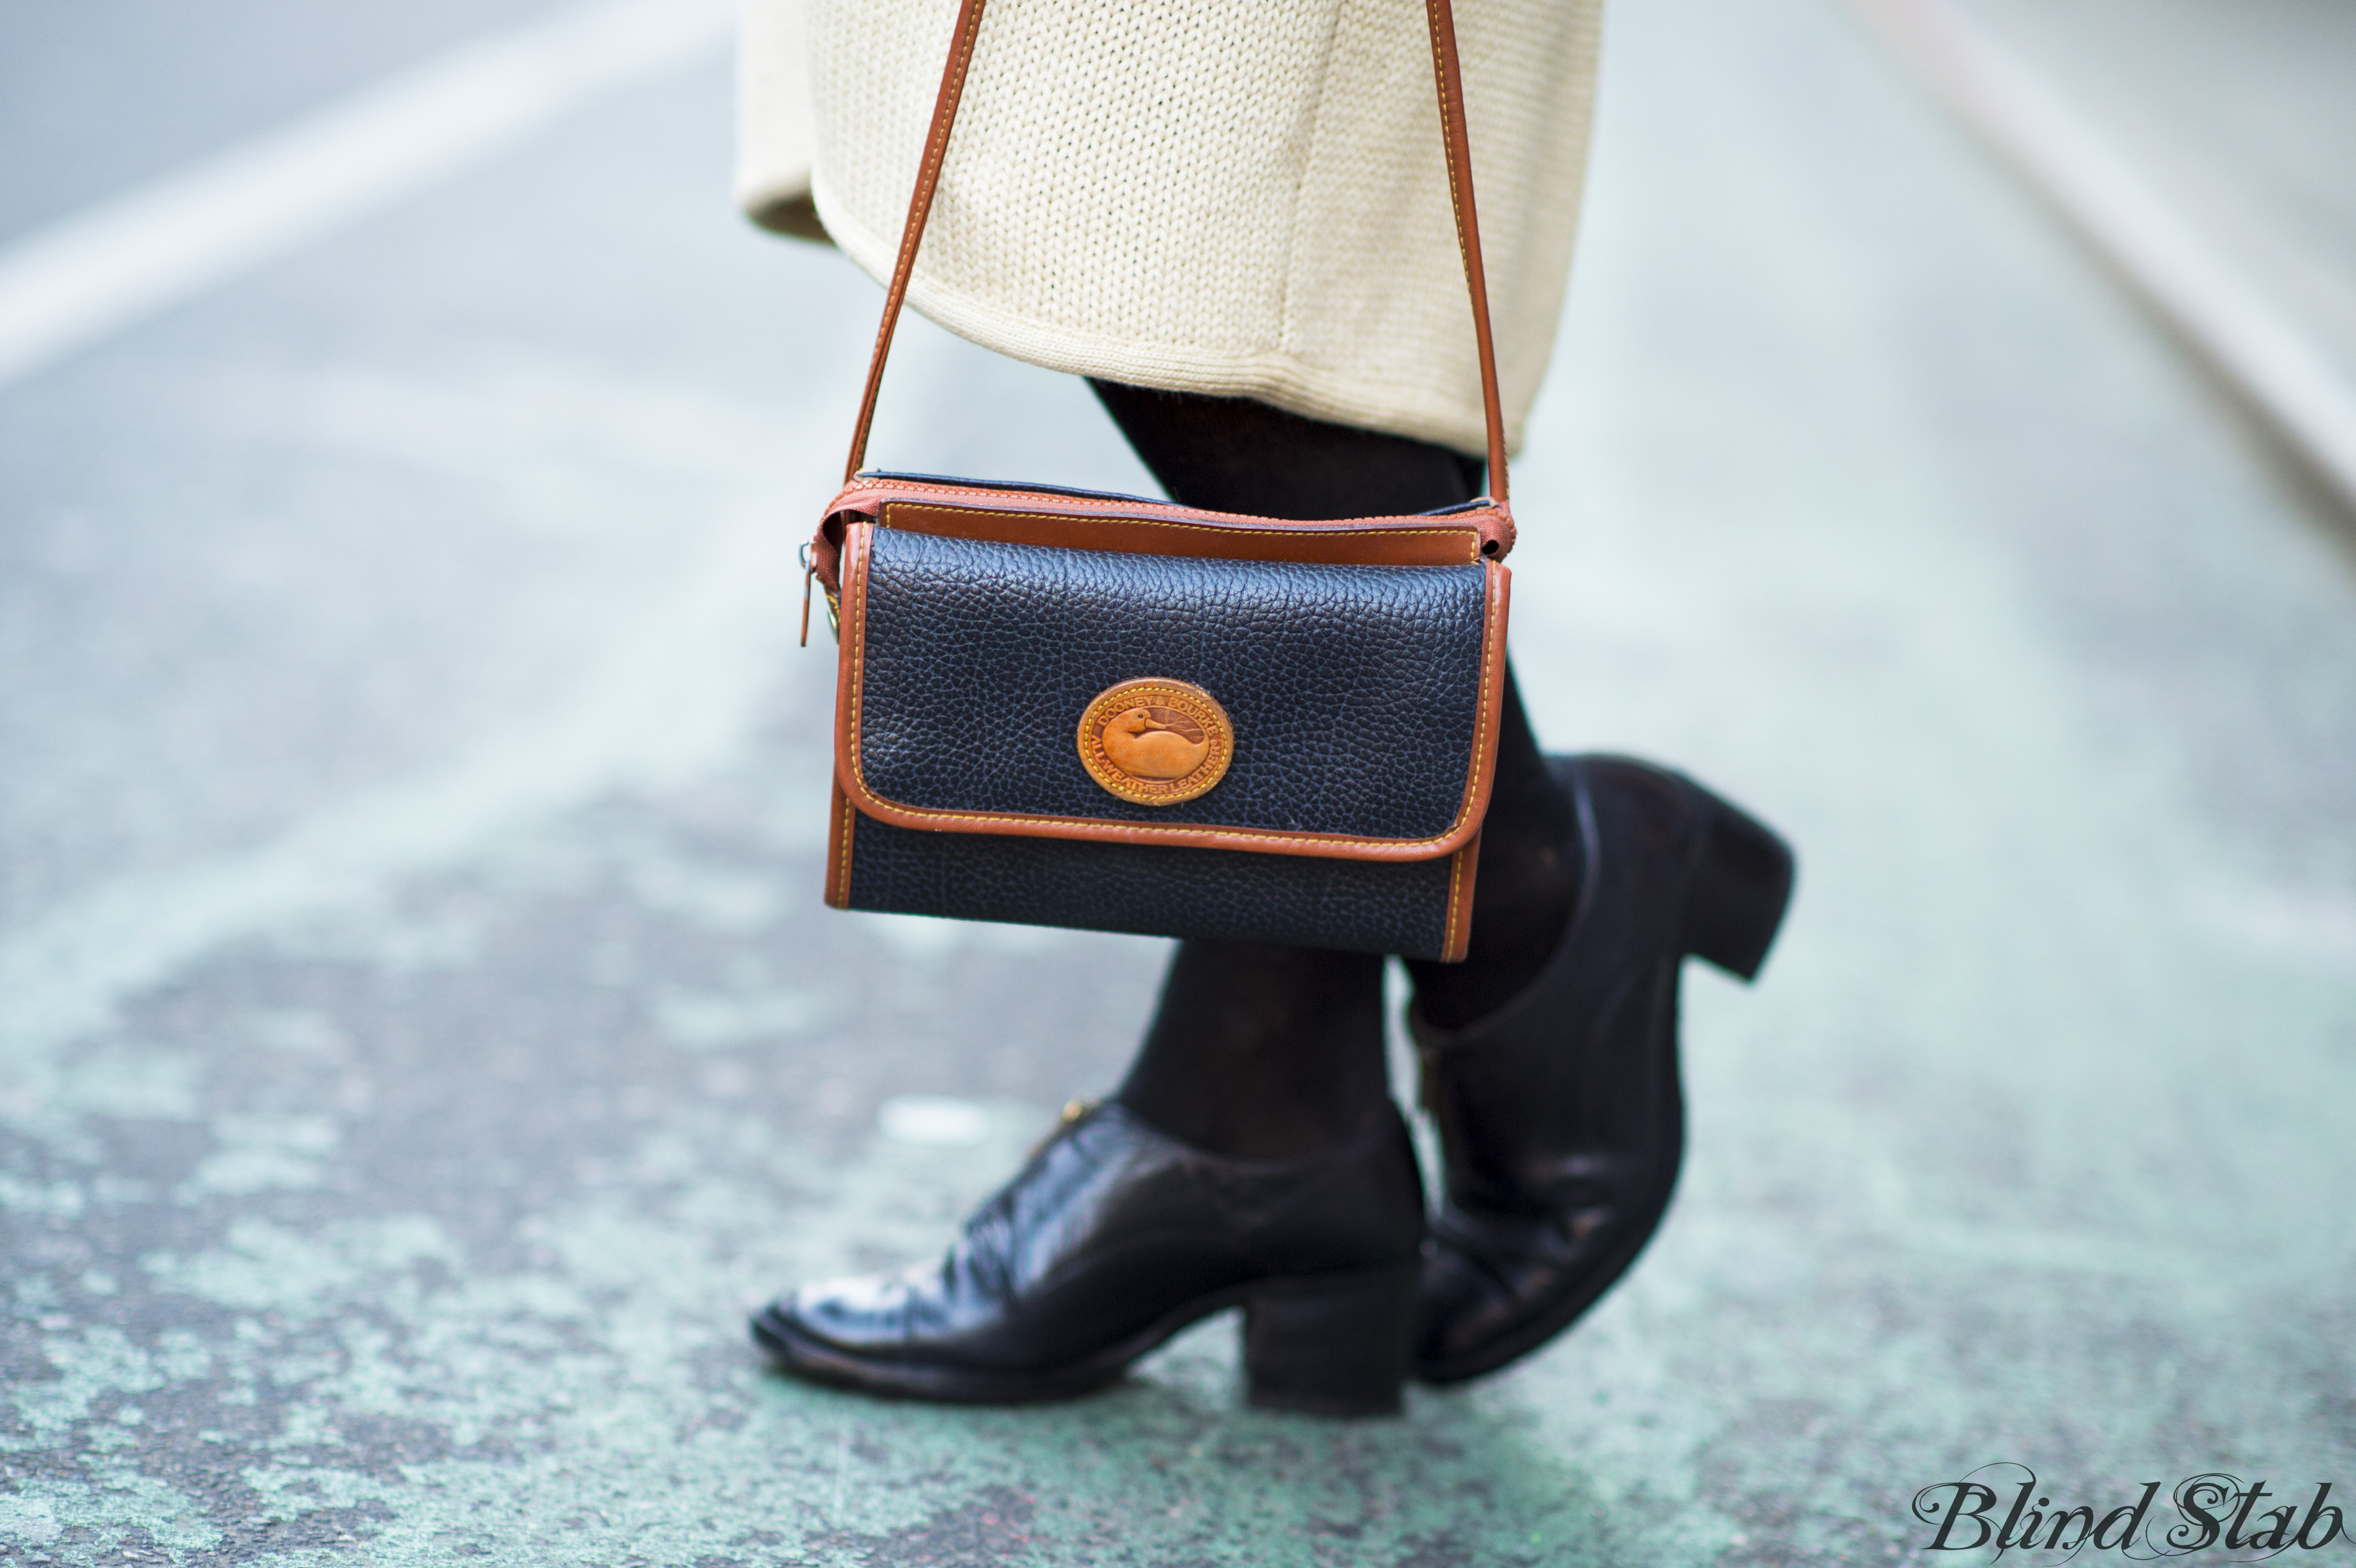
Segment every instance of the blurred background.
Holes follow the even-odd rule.
[[[1691,1157],[1670,1220],[1634,1274],[1557,1346],[1475,1389],[1415,1394],[1404,1421],[1338,1426],[1242,1410],[1229,1326],[1191,1332],[1109,1394],[1065,1408],[960,1413],[868,1402],[778,1380],[744,1340],[744,1312],[794,1280],[926,1255],[1069,1098],[1111,1086],[1151,1004],[1161,943],[833,913],[819,905],[833,650],[795,648],[799,544],[836,472],[881,292],[832,251],[759,235],[731,211],[729,12],[701,0],[0,5],[0,1563],[1812,1563],[1916,1556],[1915,1491],[2002,1460],[2098,1509],[2201,1471],[2356,1488],[2356,6],[2318,0],[1615,0],[1573,305],[1516,481],[1515,652],[1545,739],[1665,760],[1751,804],[1800,847],[1800,901],[1759,987],[1687,978]],[[873,448],[887,466],[1151,489],[1083,387],[908,325]]]

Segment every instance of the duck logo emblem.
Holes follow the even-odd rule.
[[[1233,728],[1225,711],[1207,691],[1185,682],[1159,678],[1125,680],[1098,695],[1082,713],[1077,740],[1079,755],[1092,778],[1108,792],[1122,799],[1148,805],[1170,805],[1197,798],[1219,784],[1234,754]]]

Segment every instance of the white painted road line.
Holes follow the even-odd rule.
[[[2351,388],[2288,322],[2221,259],[2022,63],[1941,0],[1851,0],[1858,9],[1956,112],[2041,194],[2195,349],[2209,360],[2352,507],[2356,509],[2356,388]]]
[[[726,0],[606,0],[460,48],[300,121],[27,237],[0,251],[0,385],[24,378],[79,349],[357,220],[516,143],[604,92],[679,68],[721,45],[734,15]]]

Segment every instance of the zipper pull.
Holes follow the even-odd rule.
[[[804,591],[800,624],[800,646],[808,646],[812,590],[815,581],[815,567],[811,546],[806,543],[799,548],[798,557],[805,569]],[[840,638],[840,613],[838,593],[831,588],[819,590],[823,594],[830,631],[839,644]]]
[[[805,569],[804,592],[801,609],[799,644],[803,648],[808,646],[812,588],[815,577],[815,567],[810,545],[806,542],[799,547],[798,557]]]

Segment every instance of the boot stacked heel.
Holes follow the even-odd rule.
[[[1294,1282],[1267,1289],[1247,1303],[1243,1336],[1250,1403],[1261,1408],[1335,1416],[1395,1414],[1402,1408],[1401,1389],[1410,1371],[1410,1341],[1419,1269],[1413,1264],[1327,1280]]]
[[[1685,951],[1747,981],[1755,977],[1777,933],[1789,901],[1794,875],[1794,858],[1789,846],[1775,833],[1731,805],[1694,786],[1709,821],[1685,903],[1681,941]]]

